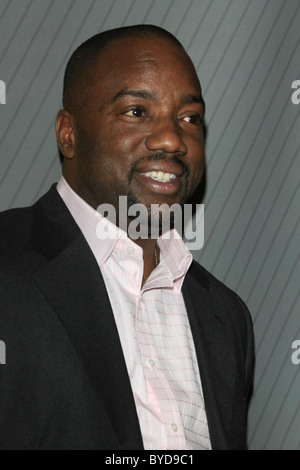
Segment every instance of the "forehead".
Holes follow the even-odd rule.
[[[152,88],[156,88],[167,86],[171,90],[197,92],[201,92],[199,81],[193,65],[190,59],[184,50],[175,43],[169,40],[158,38],[145,39],[135,38],[126,38],[114,41],[105,47],[100,54],[96,62],[93,76],[107,94],[110,90],[114,91],[118,88],[123,88],[124,86],[145,84]]]

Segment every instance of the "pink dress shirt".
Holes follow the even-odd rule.
[[[211,447],[198,365],[191,331],[181,289],[187,271],[192,261],[192,256],[181,239],[175,238],[168,240],[160,238],[158,242],[160,250],[160,263],[141,288],[143,273],[143,253],[141,248],[128,238],[127,234],[118,228],[92,208],[74,192],[62,177],[57,186],[58,191],[86,239],[97,261],[106,285],[119,335],[127,367],[139,420],[145,450],[210,450]],[[99,234],[108,229],[115,234],[114,238],[99,239]]]

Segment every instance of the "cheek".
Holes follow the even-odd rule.
[[[115,186],[117,181],[120,181],[129,183],[130,174],[134,165],[140,158],[145,156],[145,149],[143,146],[143,140],[138,138],[137,134],[127,130],[120,130],[120,132],[109,135],[99,146],[97,150],[97,154],[102,161],[102,165],[113,174],[116,181],[113,182]]]
[[[121,132],[107,132],[106,136],[97,142],[97,144],[94,148],[93,157],[95,170],[105,186],[110,186],[115,188],[122,185],[128,181],[128,176],[130,172],[132,163],[135,161],[139,153],[136,148],[135,144],[127,131]]]
[[[144,135],[141,134],[140,129],[130,128],[130,129],[119,126],[114,134],[110,136],[110,146],[112,141],[113,143],[114,154],[115,153],[122,155],[126,158],[130,159],[134,159],[141,151],[143,149]]]
[[[205,163],[205,158],[204,145],[198,145],[191,146],[191,154],[192,156],[190,162],[190,168],[191,172],[190,176],[191,178],[196,180],[201,179],[204,171]]]
[[[103,153],[108,155],[110,154],[117,157],[125,159],[130,158],[137,150],[141,144],[142,139],[139,135],[138,130],[133,128],[128,129],[120,124],[115,124],[103,129],[98,139],[97,153]]]

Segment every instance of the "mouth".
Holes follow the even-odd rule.
[[[168,183],[176,179],[177,177],[178,176],[174,173],[165,172],[161,171],[149,171],[145,173],[140,173],[143,175],[148,178],[150,178],[155,181],[162,183]]]
[[[150,197],[162,195],[163,197],[163,201],[166,202],[166,196],[171,196],[173,201],[178,198],[181,200],[182,193],[185,193],[189,171],[184,162],[178,161],[174,158],[170,159],[165,158],[149,159],[144,159],[138,163],[134,169],[134,176],[136,181],[142,189],[142,191],[147,193]]]
[[[177,174],[173,172],[168,171],[156,170],[150,170],[152,171],[137,172],[136,175],[143,187],[143,190],[147,190],[148,192],[157,194],[162,195],[174,195],[180,191],[182,184],[182,174]]]

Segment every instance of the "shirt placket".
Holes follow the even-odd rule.
[[[142,295],[138,305],[136,321],[136,329],[144,372],[144,376],[147,384],[147,388],[151,402],[152,413],[155,410],[157,421],[160,425],[163,440],[160,448],[163,450],[167,449],[171,450],[181,449],[185,449],[185,440],[184,429],[177,403],[165,372],[161,366],[161,362],[157,354],[157,346],[155,343],[155,335],[153,335],[153,324],[151,332],[150,324],[145,317],[149,313]],[[159,325],[157,332],[159,335]]]

